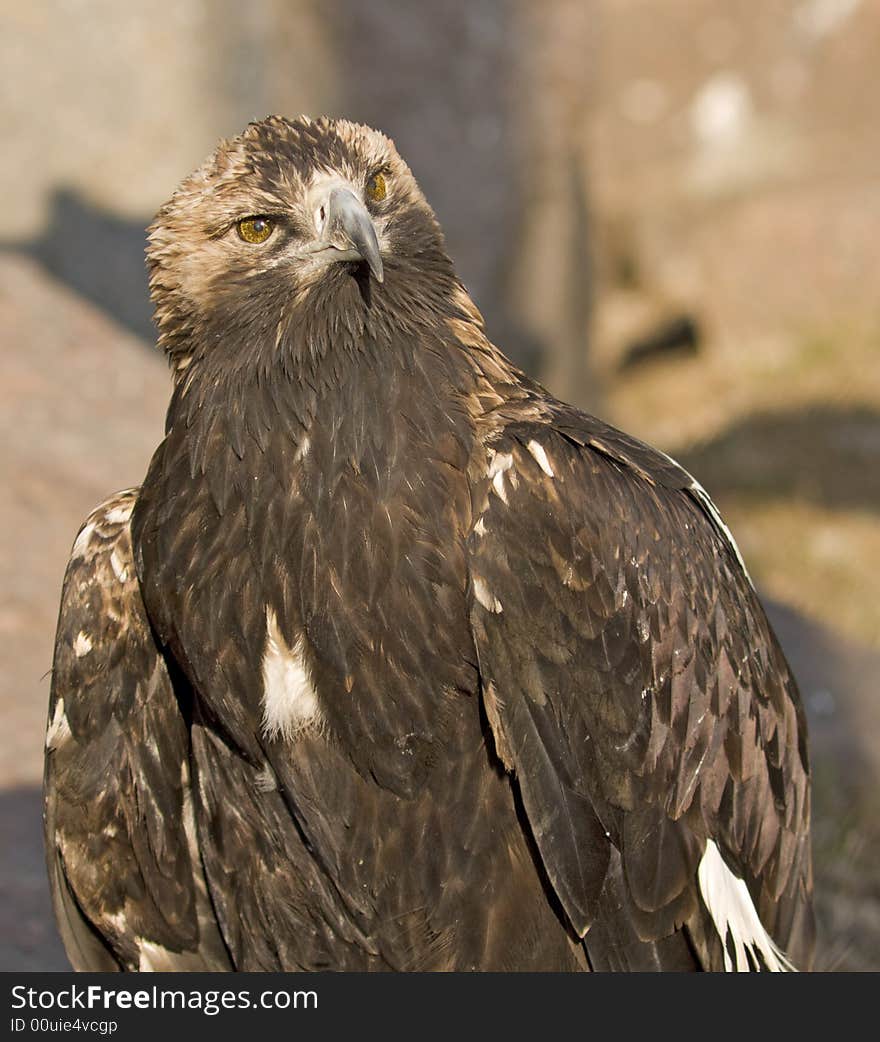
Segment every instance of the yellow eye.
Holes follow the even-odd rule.
[[[240,238],[244,241],[251,244],[260,244],[266,241],[272,233],[274,226],[274,221],[267,217],[248,217],[238,222],[237,228]]]
[[[367,183],[366,188],[366,194],[372,200],[378,202],[383,200],[386,195],[386,183],[384,173],[378,172],[371,177]]]

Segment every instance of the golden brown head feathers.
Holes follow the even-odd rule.
[[[233,334],[260,322],[260,315],[278,322],[280,312],[301,307],[310,290],[330,278],[340,280],[339,264],[329,264],[328,250],[317,253],[327,192],[342,191],[368,214],[385,266],[412,274],[423,268],[435,277],[439,269],[451,269],[436,219],[407,167],[388,138],[375,130],[344,120],[298,118],[294,120],[273,116],[251,124],[235,139],[220,142],[210,157],[181,184],[168,203],[161,208],[149,230],[148,265],[160,345],[168,354],[177,375],[184,371],[205,346],[212,317],[222,312],[225,324],[221,332]],[[272,219],[274,232],[264,244],[254,245],[237,233],[238,222],[257,215]],[[381,198],[367,187],[381,174],[384,191]],[[349,264],[344,267],[350,283],[356,266]],[[344,261],[352,254],[337,254]]]

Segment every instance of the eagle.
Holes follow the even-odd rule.
[[[266,117],[219,147],[156,214],[146,251],[159,341],[174,377],[165,431],[141,485],[113,495],[90,515],[75,538],[62,590],[45,744],[44,825],[54,911],[71,964],[80,971],[721,971],[810,969],[814,948],[807,731],[796,685],[731,535],[703,487],[668,456],[554,397],[496,349],[448,254],[439,223],[393,143],[381,133],[346,120]]]

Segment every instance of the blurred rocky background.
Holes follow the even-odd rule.
[[[109,491],[139,483],[161,432],[169,378],[154,349],[143,262],[144,228],[156,209],[217,141],[269,112],[343,115],[381,127],[394,138],[446,227],[450,249],[498,344],[561,396],[587,407],[680,458],[710,490],[732,526],[802,686],[812,729],[819,958],[822,969],[880,969],[880,596],[880,144],[876,76],[880,55],[880,5],[870,0],[437,0],[431,4],[342,0],[183,0],[119,4],[110,0],[0,0],[0,137],[0,434],[4,442],[0,512],[0,825],[0,970],[67,968],[51,919],[42,860],[39,786],[53,633],[64,566],[79,521]]]

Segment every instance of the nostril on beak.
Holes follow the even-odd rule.
[[[320,214],[319,214],[322,225],[326,218],[325,209],[323,205],[320,208]]]

